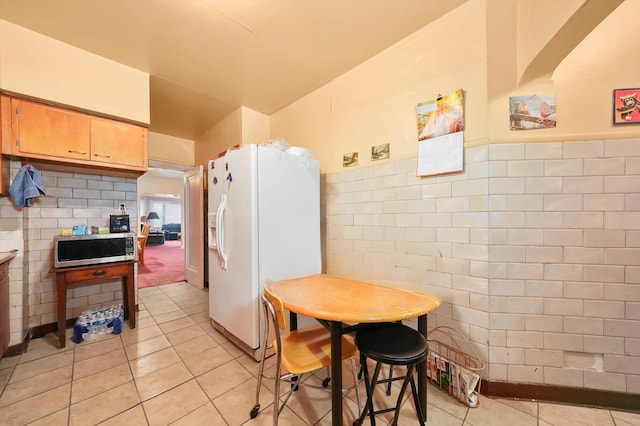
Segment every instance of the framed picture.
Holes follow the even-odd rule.
[[[385,159],[388,159],[390,155],[390,145],[391,144],[388,143],[384,144],[371,147],[371,160],[374,161]]]
[[[546,95],[535,95],[509,97],[510,114],[509,118],[510,122],[510,130],[526,130],[556,128],[556,99],[554,94]]]
[[[626,124],[636,124],[640,123],[640,88],[632,88],[630,89],[615,89],[613,92],[613,125]]]
[[[446,96],[438,96],[437,99],[417,104],[417,113],[418,141],[453,133],[459,132],[464,130],[464,91],[460,89]]]
[[[350,153],[345,153],[343,156],[343,167],[357,166],[358,162],[358,152],[352,152]]]

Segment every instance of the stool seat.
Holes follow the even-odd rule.
[[[360,352],[361,367],[364,373],[367,396],[367,402],[364,409],[357,420],[352,425],[357,426],[361,425],[368,413],[372,426],[376,426],[375,418],[377,414],[395,411],[392,425],[397,425],[403,395],[410,384],[420,426],[425,425],[414,379],[414,372],[417,365],[422,362],[426,362],[428,351],[428,344],[426,339],[420,332],[400,323],[383,323],[364,328],[358,331],[355,336],[356,344]],[[386,382],[389,386],[387,394],[390,394],[391,381],[403,380],[399,395],[394,407],[375,410],[373,403],[373,395],[376,384]],[[390,377],[387,379],[378,379],[382,364],[407,366],[407,373],[403,376]],[[377,362],[373,376],[370,380],[366,359],[369,358]]]
[[[356,338],[360,351],[365,353],[367,357],[379,362],[386,364],[403,365],[413,364],[425,359],[428,351],[428,345],[425,337],[415,330],[404,325],[395,323],[389,323],[375,326],[370,328],[365,328],[359,331]]]

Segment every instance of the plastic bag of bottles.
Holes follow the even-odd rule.
[[[122,330],[122,326],[124,321],[124,309],[122,304],[118,305],[112,305],[108,307],[104,307],[94,310],[83,311],[78,318],[74,326],[73,339],[74,343],[80,343],[86,340],[91,340],[109,334],[120,334]]]

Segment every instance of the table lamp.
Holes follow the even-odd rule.
[[[146,219],[148,223],[151,220],[160,219],[159,215],[155,212],[149,212]]]

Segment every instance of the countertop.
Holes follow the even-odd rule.
[[[2,264],[12,259],[16,256],[17,250],[11,250],[13,251],[5,252],[0,252],[0,264]]]

